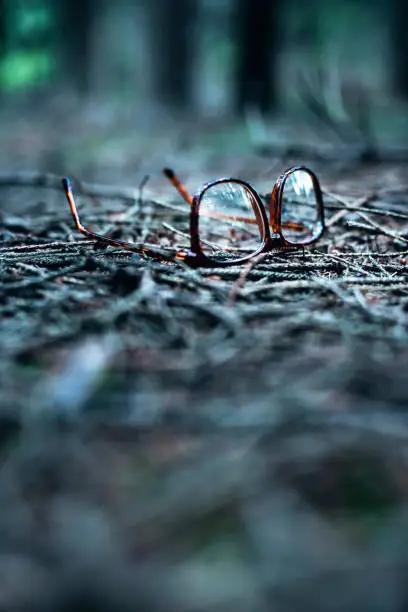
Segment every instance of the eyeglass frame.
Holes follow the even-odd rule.
[[[192,197],[177,177],[173,170],[166,168],[162,171],[176,188],[180,194],[191,206],[190,215],[190,251],[175,250],[171,255],[167,251],[160,249],[152,249],[124,241],[118,240],[90,231],[82,225],[74,198],[70,179],[66,177],[61,180],[77,230],[86,236],[113,246],[119,246],[136,253],[143,257],[149,257],[157,261],[183,262],[191,267],[204,267],[208,268],[223,267],[243,264],[264,253],[297,249],[310,245],[320,239],[325,229],[325,221],[323,197],[319,181],[314,172],[305,166],[292,166],[282,173],[275,182],[271,195],[269,205],[269,223],[265,206],[258,192],[248,182],[234,178],[221,178],[208,182]],[[205,254],[202,249],[199,232],[200,205],[204,195],[210,188],[225,183],[234,183],[242,186],[251,194],[251,203],[260,233],[260,245],[256,251],[242,257],[222,261],[213,259]],[[293,243],[286,239],[283,234],[283,225],[281,217],[283,192],[287,180],[294,172],[304,171],[311,177],[316,201],[317,216],[315,221],[311,238],[305,241]],[[252,224],[253,220],[246,219]]]

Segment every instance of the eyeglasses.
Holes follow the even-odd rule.
[[[316,175],[307,167],[298,166],[287,169],[275,182],[269,201],[269,219],[261,197],[250,184],[238,179],[223,178],[207,183],[193,198],[172,170],[167,168],[162,171],[190,206],[190,249],[176,250],[170,254],[167,250],[147,247],[114,238],[105,232],[98,233],[84,226],[80,220],[69,178],[63,178],[62,183],[77,229],[86,236],[113,246],[119,246],[159,261],[182,261],[193,267],[222,267],[241,264],[263,253],[298,248],[314,243],[322,236],[324,229],[324,209],[321,188]]]

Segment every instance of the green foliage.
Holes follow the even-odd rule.
[[[41,84],[45,84],[52,74],[54,63],[52,54],[53,14],[49,4],[42,2],[10,2],[6,5],[5,24],[6,51],[0,62],[0,82],[3,90],[7,92],[17,91]]]
[[[27,8],[18,12],[15,27],[16,25],[16,33],[24,37],[28,37],[39,32],[48,30],[52,25],[52,16],[48,6],[35,6],[33,7]]]
[[[0,65],[0,80],[5,91],[14,91],[23,89],[36,84],[45,83],[51,74],[53,67],[53,61],[49,52],[45,51],[30,52],[22,51],[15,51],[6,55]]]

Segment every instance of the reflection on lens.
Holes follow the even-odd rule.
[[[308,171],[304,170],[296,170],[289,175],[284,184],[282,196],[282,233],[285,239],[292,243],[303,244],[307,243],[313,240],[319,218],[317,197],[312,178]]]
[[[199,210],[199,233],[201,249],[207,257],[217,261],[224,261],[241,258],[253,254],[260,247],[262,230],[258,223],[255,212],[257,205],[254,197],[250,190],[238,182],[229,181],[218,183],[207,188],[201,198]]]

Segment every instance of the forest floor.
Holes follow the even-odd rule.
[[[89,173],[85,188],[98,199],[104,211],[121,202],[132,208],[135,233],[158,243],[182,203],[158,172],[162,165],[175,165],[193,191],[208,179],[230,174],[248,180],[265,195],[282,169],[300,162],[316,170],[323,186],[328,230],[314,247],[301,252],[269,256],[252,267],[194,270],[183,265],[149,262],[119,248],[105,248],[79,236],[69,218],[59,180],[60,162],[51,150],[37,173],[8,168],[6,157],[0,179],[1,226],[0,369],[1,393],[0,421],[2,464],[0,475],[0,608],[6,610],[35,609],[70,610],[74,606],[102,610],[225,610],[402,611],[408,606],[406,576],[408,569],[408,433],[406,412],[408,396],[408,165],[308,158],[294,154],[213,155],[186,147],[171,155],[144,156],[142,165],[128,156],[119,171]],[[152,176],[142,190],[137,189],[147,170]]]

